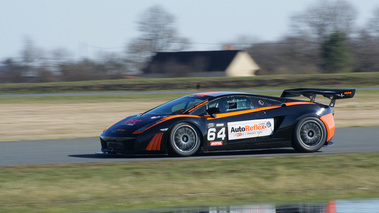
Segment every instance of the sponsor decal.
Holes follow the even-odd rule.
[[[346,92],[341,92],[340,94],[336,94],[336,96],[342,98],[346,97],[350,97],[354,94],[353,93],[348,91]]]
[[[268,136],[272,134],[274,129],[274,121],[273,117],[268,119],[250,120],[246,121],[234,122],[229,122],[228,125],[228,139],[231,140],[236,140],[241,139],[252,138]]]
[[[223,145],[223,141],[212,141],[214,142],[210,142],[210,146],[222,146]]]
[[[137,122],[141,122],[143,120],[134,119],[130,119],[132,120],[125,121],[124,124],[132,126],[136,124]]]
[[[348,97],[352,96],[352,92],[346,91],[348,92],[341,92],[340,94],[336,94],[337,98],[338,97],[344,98],[345,96]]]
[[[352,95],[352,92],[344,92],[344,95]]]
[[[153,116],[149,119],[157,119],[161,117],[162,116]]]
[[[215,127],[215,123],[208,123],[207,127],[210,128],[211,128]]]

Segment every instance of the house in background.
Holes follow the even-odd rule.
[[[158,52],[144,70],[145,77],[159,78],[172,77],[217,77],[226,76],[230,77],[239,76],[254,76],[259,67],[246,51],[234,50],[224,50],[220,51],[199,51],[177,52]]]

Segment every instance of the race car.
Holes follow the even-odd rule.
[[[331,140],[335,133],[334,112],[335,100],[354,97],[355,89],[321,89],[302,88],[285,90],[280,97],[275,97],[239,92],[205,92],[185,96],[163,104],[146,112],[124,118],[105,129],[100,136],[102,154],[166,154],[178,156],[190,156],[200,152],[238,151],[268,148],[291,147],[300,152],[315,152],[324,146],[332,144]],[[330,99],[330,104],[319,103],[315,101],[317,94]],[[309,100],[299,100],[290,98],[290,97],[306,96]]]

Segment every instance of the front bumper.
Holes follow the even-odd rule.
[[[131,154],[136,153],[136,138],[132,137],[108,137],[100,136],[101,146],[101,151],[105,154]]]

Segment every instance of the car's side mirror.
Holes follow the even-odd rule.
[[[215,118],[216,117],[215,113],[216,114],[221,112],[219,108],[210,108],[208,109],[207,110],[208,114],[212,116],[211,117]]]

